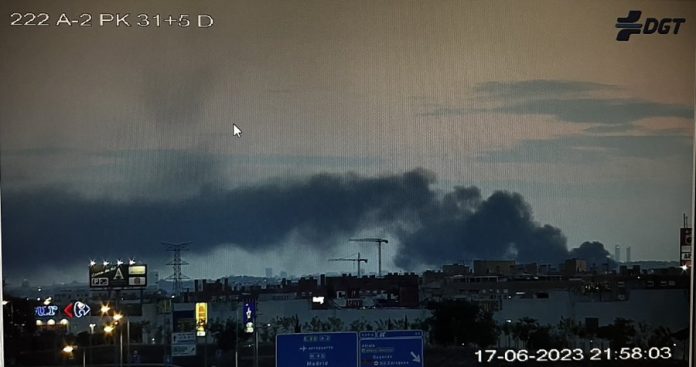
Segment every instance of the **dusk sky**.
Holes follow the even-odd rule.
[[[353,236],[383,236],[390,239],[383,252],[387,271],[419,270],[440,265],[445,257],[425,257],[407,246],[428,246],[427,215],[446,218],[448,193],[473,193],[454,188],[475,186],[481,191],[470,211],[477,213],[497,189],[518,193],[524,198],[504,197],[531,209],[529,236],[518,240],[517,249],[490,254],[521,255],[521,243],[536,243],[546,224],[560,230],[568,250],[586,241],[601,241],[612,254],[614,245],[631,246],[633,260],[677,260],[682,213],[691,212],[696,24],[696,3],[687,1],[616,2],[498,1],[278,1],[151,1],[34,1],[30,9],[21,1],[3,1],[2,12],[43,11],[52,15],[109,12],[212,15],[216,23],[208,29],[10,27],[5,21],[0,32],[0,73],[0,167],[2,194],[3,267],[10,283],[26,277],[35,282],[86,280],[88,259],[136,257],[167,276],[166,253],[158,241],[193,241],[184,272],[192,277],[217,277],[230,274],[262,275],[266,266],[296,274],[353,270],[351,264],[327,263],[327,259],[360,253],[369,258],[368,271],[376,271],[375,248],[346,242]],[[633,35],[629,42],[616,42],[616,19],[637,8],[647,17],[685,17],[687,21],[676,35]],[[460,256],[450,262],[470,260],[482,254],[466,247],[484,247],[490,231],[479,237],[463,233]],[[309,189],[327,186],[328,202]],[[243,131],[241,138],[232,136],[233,122]],[[379,204],[355,205],[363,197]]]

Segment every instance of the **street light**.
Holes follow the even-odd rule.
[[[511,340],[511,328],[512,320],[508,319],[506,320],[505,321],[506,325],[507,343],[507,347],[510,348]]]
[[[89,337],[89,355],[90,365],[92,364],[93,358],[93,348],[92,350],[93,338],[94,330],[97,325],[94,323],[90,323],[89,326],[90,330]]]
[[[107,305],[101,305],[100,310],[102,314],[103,315],[108,313],[110,309],[111,308]]]
[[[64,318],[59,321],[59,324],[65,327],[65,331],[68,332],[69,332],[69,321],[66,319]]]
[[[111,334],[113,332],[114,328],[113,326],[109,325],[105,325],[104,328],[104,332],[108,334]]]
[[[66,354],[66,358],[72,359],[73,353],[74,350],[77,349],[77,346],[70,345],[66,345],[62,350],[62,352]],[[86,367],[86,363],[85,352],[83,348],[82,353],[82,367]]]
[[[122,326],[119,330],[119,366],[123,367],[123,333]],[[121,313],[115,313],[112,317],[116,324],[117,325],[119,325],[119,321],[124,317]]]
[[[123,367],[123,329],[122,326],[119,330],[119,366]],[[112,317],[116,325],[119,325],[119,321],[123,319],[124,315],[120,313],[116,312]],[[130,340],[130,320],[126,317],[127,335],[127,342],[129,346]],[[130,352],[129,348],[128,348],[127,352]]]

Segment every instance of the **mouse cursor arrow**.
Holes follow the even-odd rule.
[[[236,124],[233,124],[233,136],[240,137],[241,137],[242,132]]]

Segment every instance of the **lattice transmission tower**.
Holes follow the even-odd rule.
[[[165,279],[173,281],[173,293],[178,296],[181,293],[183,285],[183,280],[190,278],[182,273],[181,268],[182,265],[189,265],[186,261],[182,260],[181,255],[181,251],[189,251],[188,246],[192,242],[176,243],[161,242],[161,244],[165,246],[166,250],[173,253],[172,260],[165,265],[171,265],[174,273]]]

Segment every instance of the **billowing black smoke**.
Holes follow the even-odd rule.
[[[566,238],[559,229],[549,225],[542,225],[534,221],[531,208],[520,194],[501,191],[496,192],[486,199],[482,198],[479,188],[473,187],[459,187],[439,200],[434,200],[426,215],[421,215],[421,225],[416,231],[401,235],[402,250],[396,259],[396,265],[408,269],[420,264],[435,265],[460,260],[466,261],[474,259],[516,259],[522,262],[558,263],[567,257]]]
[[[616,262],[610,257],[610,253],[606,250],[601,242],[595,241],[588,242],[584,242],[577,248],[572,249],[569,254],[569,257],[574,258],[582,259],[586,261],[588,265],[592,266],[593,265],[600,267],[604,264],[608,264],[610,269],[614,269],[616,266]]]
[[[3,192],[3,257],[6,271],[25,269],[32,264],[80,264],[91,258],[132,256],[151,259],[163,257],[161,241],[193,240],[197,252],[203,253],[222,244],[232,244],[249,251],[265,251],[285,242],[291,236],[318,250],[327,249],[366,229],[380,229],[389,233],[402,244],[395,262],[405,270],[421,265],[438,265],[462,259],[489,258],[514,258],[522,261],[559,262],[568,257],[565,237],[559,229],[535,222],[530,207],[518,193],[496,192],[484,200],[476,187],[459,188],[439,196],[432,187],[435,179],[433,173],[418,169],[399,175],[364,177],[353,175],[318,174],[301,180],[292,180],[241,187],[229,190],[203,190],[195,196],[179,201],[90,199],[58,190],[26,192]],[[602,257],[604,248],[589,248],[578,254],[589,258]]]

